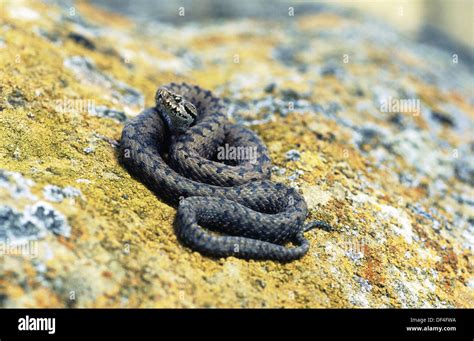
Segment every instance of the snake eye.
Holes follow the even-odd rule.
[[[175,96],[174,99],[177,103],[180,103],[181,101],[181,97]]]
[[[197,116],[197,111],[193,104],[187,103],[184,106],[184,108],[187,114],[191,116],[193,120],[195,120]]]

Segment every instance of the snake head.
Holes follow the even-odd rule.
[[[182,96],[162,87],[158,89],[155,99],[157,107],[160,109],[161,115],[168,126],[169,130],[173,133],[183,133],[193,124],[197,116],[198,112],[195,106],[189,101]]]

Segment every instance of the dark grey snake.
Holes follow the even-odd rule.
[[[138,116],[126,123],[122,133],[120,151],[120,160],[130,172],[149,187],[155,194],[178,209],[175,227],[178,238],[192,249],[211,257],[223,257],[232,256],[248,259],[262,259],[286,262],[302,257],[309,250],[309,244],[303,235],[304,231],[314,227],[329,227],[323,222],[317,221],[304,225],[307,209],[304,199],[297,191],[282,184],[269,181],[271,162],[265,145],[255,133],[243,127],[228,122],[224,103],[209,91],[191,85],[172,83],[159,88],[156,94],[156,107],[146,109]],[[237,158],[219,159],[217,150],[223,146],[254,151],[255,158]],[[284,246],[291,241],[292,247]]]

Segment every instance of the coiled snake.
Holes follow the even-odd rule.
[[[156,94],[156,107],[146,109],[139,115],[125,124],[122,134],[120,148],[120,159],[130,173],[144,183],[157,195],[168,203],[178,208],[175,227],[178,238],[188,247],[205,255],[213,257],[233,256],[246,259],[261,259],[285,262],[300,258],[308,252],[309,244],[302,233],[313,227],[329,227],[325,222],[317,221],[303,225],[308,211],[303,197],[294,189],[269,180],[271,163],[266,146],[255,133],[243,127],[228,122],[223,102],[209,91],[185,83],[179,84],[172,83],[159,88]],[[223,146],[245,150],[253,150],[255,157],[219,159],[217,150]],[[284,246],[291,241],[292,247]]]

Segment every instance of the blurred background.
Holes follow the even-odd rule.
[[[138,20],[167,22],[177,24],[188,24],[193,21],[222,20],[244,17],[278,19],[283,20],[288,18],[288,7],[293,7],[296,15],[307,14],[327,10],[338,10],[350,13],[366,14],[374,19],[383,21],[405,33],[409,37],[419,42],[433,45],[446,50],[450,53],[456,53],[460,59],[471,67],[474,67],[474,0],[352,0],[310,1],[236,0],[132,0],[91,0],[91,2],[104,8],[124,14]],[[185,17],[179,16],[179,7],[183,7],[185,11]]]

